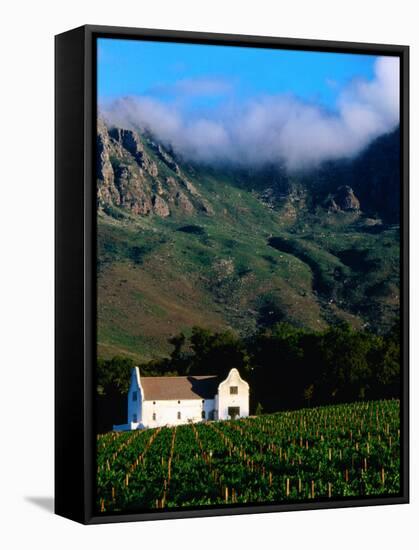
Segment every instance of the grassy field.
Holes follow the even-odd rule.
[[[303,206],[286,201],[276,209],[268,208],[254,191],[238,187],[231,177],[202,172],[188,175],[200,193],[213,207],[214,215],[175,213],[167,218],[134,216],[118,208],[99,213],[98,226],[98,355],[107,358],[120,353],[142,361],[167,355],[170,348],[166,340],[179,331],[189,332],[194,325],[215,329],[230,329],[243,335],[250,334],[260,325],[276,321],[285,321],[317,331],[342,318],[355,327],[368,327],[382,332],[393,323],[398,311],[399,299],[399,230],[397,226],[375,225],[362,215],[347,213],[330,214],[323,208],[314,213]]]
[[[196,506],[297,501],[351,497],[397,495],[400,491],[400,434],[399,401],[390,400],[306,409],[229,421],[210,422],[121,433],[112,432],[97,437],[97,508],[102,512]]]

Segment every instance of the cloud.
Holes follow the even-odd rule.
[[[325,84],[331,89],[338,89],[339,87],[339,83],[334,79],[330,78],[326,78]]]
[[[153,95],[170,95],[178,97],[179,96],[217,96],[226,94],[232,90],[232,84],[223,79],[209,78],[183,78],[172,84],[159,84],[150,89],[149,93]]]
[[[379,57],[375,63],[373,80],[355,79],[340,92],[335,111],[331,113],[318,105],[305,102],[290,94],[263,96],[246,101],[222,104],[207,112],[195,111],[190,112],[177,102],[169,103],[147,96],[122,98],[101,107],[102,114],[109,124],[136,129],[147,129],[181,156],[197,162],[214,163],[226,162],[242,165],[262,166],[268,163],[282,163],[290,170],[304,169],[317,165],[323,161],[349,157],[359,152],[375,138],[394,129],[399,124],[399,58]],[[184,79],[177,82],[174,86],[185,95],[218,93],[216,81]]]

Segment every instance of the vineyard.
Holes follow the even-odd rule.
[[[188,507],[245,503],[265,503],[379,495],[397,495],[400,491],[400,424],[399,401],[389,400],[322,407],[228,421],[208,422],[122,433],[111,432],[97,437],[97,505],[100,512],[147,510],[158,508]]]

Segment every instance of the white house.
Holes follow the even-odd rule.
[[[206,420],[219,420],[249,416],[249,385],[241,378],[237,369],[231,369],[226,379],[220,382],[218,376],[141,377],[139,367],[132,368],[130,387],[128,393],[127,424],[113,426],[115,431],[121,431],[181,424]]]

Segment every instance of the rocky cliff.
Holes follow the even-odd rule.
[[[253,193],[267,210],[281,212],[284,219],[293,220],[309,211],[314,212],[320,207],[331,213],[351,212],[359,213],[388,222],[397,223],[399,216],[400,186],[399,153],[400,130],[379,138],[357,157],[324,164],[309,172],[290,174],[281,166],[267,166],[262,168],[248,169],[228,166],[190,166],[174,156],[171,150],[147,133],[120,128],[108,128],[103,120],[99,119],[97,137],[97,189],[98,207],[105,211],[112,205],[127,210],[134,215],[167,217],[177,213],[186,215],[197,214],[212,215],[215,196],[209,197],[203,182],[208,177],[216,181],[228,178],[234,186]]]
[[[154,142],[151,138],[129,129],[108,128],[103,120],[99,119],[97,133],[97,198],[99,208],[105,209],[110,206],[115,206],[125,208],[138,215],[155,215],[165,218],[177,211],[189,214],[198,211],[208,215],[212,214],[212,207],[201,195],[195,186],[190,182],[173,157],[162,145]]]
[[[354,158],[325,163],[316,170],[304,175],[302,181],[305,186],[313,191],[314,202],[320,204],[325,200],[329,212],[335,207],[329,199],[334,199],[336,211],[349,209],[355,211],[361,210],[367,216],[380,218],[387,223],[399,223],[400,217],[400,195],[401,185],[400,162],[400,131],[398,127],[394,132],[381,136],[371,143],[367,148]]]
[[[325,205],[329,212],[349,211],[356,212],[360,212],[360,202],[356,195],[351,187],[346,185],[338,187],[336,193],[330,195],[326,200]]]

